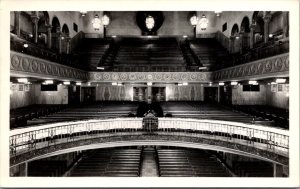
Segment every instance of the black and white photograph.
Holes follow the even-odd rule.
[[[154,186],[299,186],[299,84],[299,7],[287,6],[280,8],[282,0],[272,6],[260,6],[244,10],[223,8],[219,5],[214,8],[214,4],[203,6],[188,6],[184,9],[165,9],[155,6],[148,8],[140,7],[116,9],[113,5],[100,7],[87,5],[73,9],[67,7],[56,10],[38,3],[29,9],[25,6],[10,7],[5,11],[6,21],[0,25],[10,29],[2,39],[6,40],[5,65],[1,69],[2,81],[6,95],[1,97],[1,133],[1,151],[5,154],[1,160],[1,165],[5,164],[5,170],[1,168],[1,186],[43,186],[47,183],[56,186],[135,186],[143,185]],[[286,1],[292,4],[299,1]],[[38,183],[31,183],[37,178]]]

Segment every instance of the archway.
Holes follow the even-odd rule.
[[[250,22],[248,17],[246,16],[245,16],[242,21],[241,24],[240,28],[241,32],[240,30],[241,36],[241,49],[243,52],[248,49],[250,48]]]
[[[253,13],[252,20],[252,25],[254,26],[253,33],[253,43],[256,44],[260,44],[264,42],[264,27],[263,12],[261,11],[256,11]]]
[[[231,40],[232,38],[231,52],[234,53],[239,52],[240,46],[240,42],[239,29],[238,24],[235,23],[232,28],[231,31]]]
[[[39,13],[38,30],[38,42],[45,45],[49,43],[49,39],[51,39],[47,36],[52,35],[48,33],[48,28],[50,27],[49,16],[49,15],[47,11],[40,11]]]
[[[65,23],[62,28],[61,43],[62,47],[61,45],[62,53],[64,53],[68,54],[69,52],[69,29],[67,25]]]
[[[60,32],[61,28],[60,23],[57,17],[55,15],[52,20],[52,26],[51,33],[52,37],[52,41],[51,45],[52,44],[51,48],[55,50],[59,50],[60,48]]]

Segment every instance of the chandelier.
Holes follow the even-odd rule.
[[[195,27],[198,23],[198,19],[199,20],[197,16],[195,15],[191,17],[190,20],[191,25]]]
[[[101,25],[101,21],[97,13],[92,21],[93,28],[97,31],[100,29]]]
[[[110,18],[106,15],[105,14],[102,18],[102,24],[105,26],[109,25],[110,21]]]
[[[206,30],[206,29],[208,25],[208,20],[204,14],[203,14],[200,20],[199,19],[199,23],[201,30]]]
[[[155,21],[153,17],[152,16],[148,16],[145,21],[147,29],[150,31],[151,31],[151,28],[152,30],[155,24]]]

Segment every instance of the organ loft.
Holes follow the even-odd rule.
[[[9,177],[222,177],[289,177],[290,130],[294,125],[290,124],[289,93],[290,89],[289,64],[290,13],[287,11],[109,11],[10,11],[10,82],[9,141]]]

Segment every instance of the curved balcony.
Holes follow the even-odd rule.
[[[10,132],[10,167],[14,166],[27,161],[80,150],[111,147],[126,146],[152,145],[173,146],[177,146],[222,151],[256,158],[285,165],[288,165],[289,143],[289,131],[285,130],[262,126],[232,122],[222,121],[172,118],[158,118],[158,126],[153,129],[146,128],[142,118],[118,118],[116,119],[79,121],[64,123],[58,123],[12,130]]]

